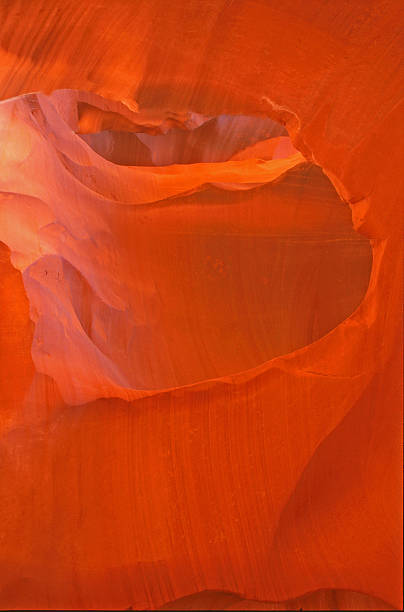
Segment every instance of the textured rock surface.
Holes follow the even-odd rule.
[[[99,1],[58,2],[0,1],[0,241],[0,298],[1,490],[0,607],[5,608],[96,608],[255,609],[385,609],[401,607],[401,375],[402,221],[404,126],[403,11],[401,2],[252,1],[231,2]]]

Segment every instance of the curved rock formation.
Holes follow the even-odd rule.
[[[162,606],[160,610],[278,610],[359,610],[385,610],[394,609],[387,603],[365,594],[351,591],[323,589],[286,602],[269,602],[246,600],[237,595],[225,592],[205,591],[192,596],[181,598]]]
[[[130,399],[162,390],[238,373],[315,341],[352,313],[362,299],[368,284],[371,260],[369,243],[353,231],[348,207],[341,202],[328,179],[289,145],[287,158],[279,158],[279,138],[267,140],[268,126],[276,133],[270,120],[236,118],[228,124],[228,152],[221,143],[227,132],[223,128],[216,142],[212,136],[210,159],[218,148],[215,162],[151,167],[117,167],[94,154],[68,125],[44,95],[29,95],[0,104],[3,129],[2,230],[1,237],[11,249],[11,261],[22,273],[35,331],[31,353],[37,371],[55,380],[67,404],[81,404],[104,396]],[[244,147],[254,136],[251,126],[266,139],[267,161],[248,156]],[[244,160],[223,162],[216,160],[233,152],[242,147]],[[167,137],[170,151],[172,130],[150,149],[158,154]],[[185,131],[197,144],[201,128]],[[69,92],[64,91],[65,108],[71,107]],[[40,170],[47,168],[46,181]]]
[[[400,2],[269,2],[262,0],[199,2],[128,0],[47,3],[24,0],[0,3],[0,239],[3,243],[0,272],[1,511],[0,608],[170,609],[287,609],[291,606],[321,609],[401,608],[401,594],[401,256],[403,113],[403,10]]]

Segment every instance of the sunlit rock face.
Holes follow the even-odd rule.
[[[349,2],[191,2],[105,0],[54,4],[30,1],[0,4],[0,408],[1,489],[0,608],[58,609],[398,609],[402,605],[401,558],[401,233],[403,124],[401,47],[402,7],[393,0],[356,6]]]
[[[159,134],[156,127],[152,127],[152,133],[142,133],[141,129],[150,131],[147,125],[136,127],[140,133],[106,130],[100,132],[83,135],[83,139],[102,156],[111,161],[124,165],[156,165],[189,164],[228,161],[234,155],[243,154],[247,157],[269,159],[291,155],[297,152],[292,145],[284,127],[268,118],[223,115],[215,118],[204,118],[202,125],[188,126],[189,121],[180,127],[168,129],[161,126],[163,133]],[[256,151],[250,154],[250,146],[258,144],[262,148],[259,155]],[[269,150],[267,139],[271,141],[271,145],[274,150]],[[83,116],[78,127],[83,129]],[[282,137],[275,140],[276,136]]]
[[[238,116],[206,120],[200,127],[171,129],[165,134],[119,132],[139,139],[126,150],[133,167],[120,167],[101,158],[73,131],[60,114],[61,95],[56,91],[59,113],[46,95],[28,95],[0,105],[3,126],[2,237],[11,250],[11,261],[22,273],[35,331],[31,353],[37,371],[54,379],[67,403],[79,404],[106,396],[130,398],[140,390],[166,389],[241,372],[315,341],[352,313],[366,293],[371,265],[370,243],[354,231],[349,210],[319,167],[307,162],[284,135],[284,129],[270,119]],[[86,141],[106,157],[112,132],[93,133],[98,139]],[[143,142],[149,157],[161,165],[138,167],[139,143]],[[64,91],[65,107],[69,109],[73,92]],[[261,158],[251,157],[257,149],[258,138]]]

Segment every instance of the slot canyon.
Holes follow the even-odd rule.
[[[402,250],[404,178],[404,8],[400,0],[172,0],[0,0],[0,609],[145,610],[399,610],[402,605]]]

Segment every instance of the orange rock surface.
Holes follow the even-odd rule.
[[[172,1],[154,0],[0,1],[0,354],[0,526],[0,609],[58,609],[399,609],[402,605],[402,442],[401,383],[402,221],[404,128],[403,5],[397,0],[364,2],[311,0]]]

